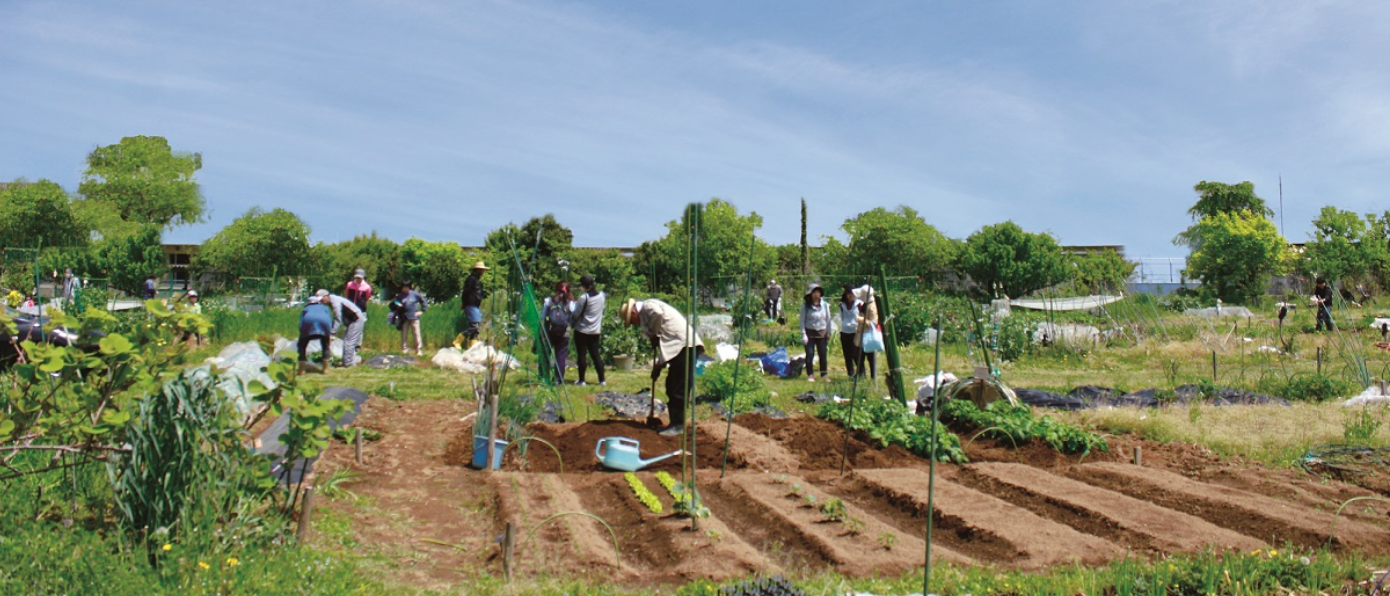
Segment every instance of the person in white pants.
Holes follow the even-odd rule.
[[[351,367],[358,365],[360,361],[357,350],[361,343],[367,319],[365,312],[358,308],[353,301],[341,296],[333,295],[325,289],[320,289],[316,293],[322,303],[326,301],[333,312],[334,326],[333,333],[337,333],[339,326],[345,328],[343,343],[342,366]]]

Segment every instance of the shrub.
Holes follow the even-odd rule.
[[[1297,374],[1292,376],[1285,382],[1272,388],[1272,392],[1281,397],[1292,400],[1303,401],[1323,401],[1329,399],[1347,397],[1354,392],[1353,384],[1335,377],[1314,373],[1310,374]]]
[[[1004,401],[997,401],[990,404],[983,410],[978,409],[973,402],[961,398],[945,402],[942,406],[941,420],[953,423],[962,423],[972,427],[985,429],[985,435],[998,439],[1007,439],[1018,445],[1036,439],[1043,440],[1061,453],[1086,455],[1094,449],[1108,452],[1108,443],[1099,435],[1085,430],[1075,425],[1058,421],[1048,416],[1034,417],[1028,406],[1014,406]]]
[[[716,399],[736,414],[751,412],[754,408],[769,405],[770,393],[759,365],[755,363],[737,363],[730,360],[706,366],[703,373],[698,379],[700,391]],[[737,371],[737,385],[735,385],[735,375]]]

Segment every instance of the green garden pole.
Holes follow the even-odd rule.
[[[940,362],[942,341],[939,315],[934,325],[937,330],[937,335],[935,345],[935,358],[933,378],[934,389],[931,403],[932,423],[930,432],[928,502],[926,540],[926,551],[923,582],[923,594],[930,594],[928,587],[931,567],[931,550],[933,526],[935,466],[937,455],[938,427],[938,411],[941,372]]]
[[[721,479],[725,476],[729,451],[731,432],[735,410],[739,374],[743,360],[742,351],[746,337],[744,322],[748,317],[747,308],[751,291],[751,281],[756,245],[755,229],[750,235],[749,261],[746,275],[745,292],[739,317],[735,323],[738,327],[738,355],[736,359],[733,377],[733,395],[730,396],[728,406],[726,406],[728,419],[726,429],[726,437],[721,466]]]
[[[875,293],[883,328],[887,369],[885,376],[886,383],[891,395],[899,400],[905,406],[907,402],[905,393],[895,328],[892,324],[892,316],[886,288],[887,284],[886,267],[881,265],[879,278],[880,284],[880,291]]]

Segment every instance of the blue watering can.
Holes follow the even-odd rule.
[[[629,472],[635,472],[647,466],[683,453],[682,449],[646,460],[640,459],[640,443],[636,440],[625,437],[605,437],[596,443],[595,454],[604,467]]]

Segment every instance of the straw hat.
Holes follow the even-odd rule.
[[[810,282],[807,286],[805,293],[805,296],[811,296],[812,292],[818,289],[822,290],[822,293],[824,293],[822,286],[816,282]]]
[[[486,266],[483,261],[478,261],[473,265],[472,270],[489,270],[490,268]]]
[[[622,322],[627,323],[630,321],[630,315],[636,305],[636,299],[629,298],[619,309],[619,317]]]

